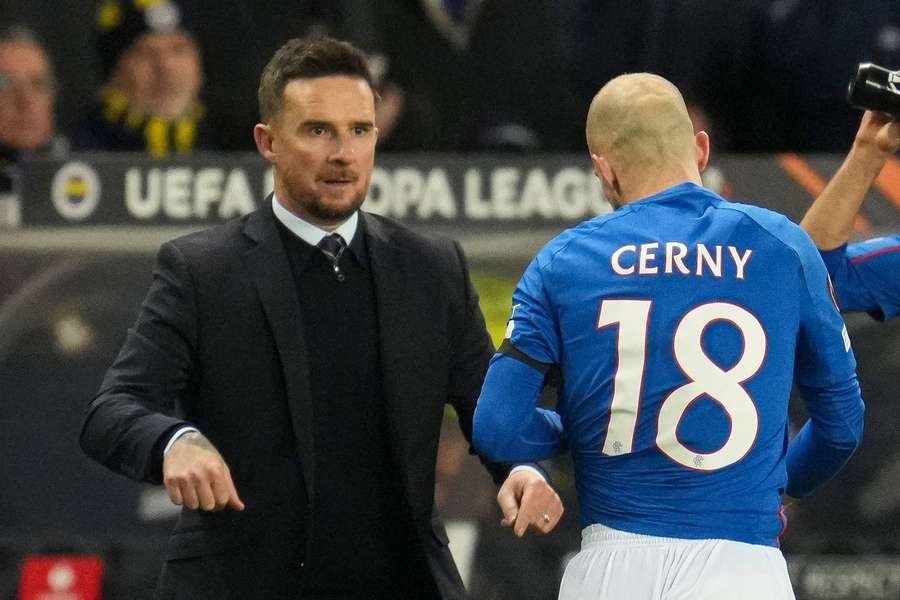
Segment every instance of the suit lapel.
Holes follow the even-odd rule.
[[[244,254],[244,263],[257,291],[273,334],[282,365],[288,403],[298,447],[308,500],[312,503],[314,496],[312,400],[309,385],[308,361],[301,312],[295,284],[286,252],[277,230],[269,196],[262,209],[251,215],[245,225],[244,232],[254,243]]]
[[[375,291],[380,343],[380,356],[387,418],[398,459],[405,473],[407,462],[406,449],[409,433],[417,430],[413,408],[409,404],[411,395],[404,375],[409,367],[408,348],[416,346],[410,338],[411,330],[403,325],[409,322],[410,305],[408,299],[411,289],[408,280],[409,275],[408,252],[393,242],[390,230],[381,222],[361,211],[366,225],[366,238]]]

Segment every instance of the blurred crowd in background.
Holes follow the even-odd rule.
[[[63,2],[0,0],[0,160],[7,167],[35,152],[61,153],[69,150],[138,150],[158,157],[201,150],[253,151],[252,126],[257,120],[256,90],[260,71],[276,49],[289,38],[319,32],[349,39],[368,52],[381,97],[378,116],[381,150],[401,152],[583,152],[583,120],[591,97],[604,82],[622,72],[651,71],[667,77],[683,90],[697,127],[710,131],[717,152],[844,152],[853,138],[859,115],[845,100],[847,84],[859,62],[870,61],[892,69],[900,68],[900,4],[895,0],[566,0],[269,0],[70,0]]]

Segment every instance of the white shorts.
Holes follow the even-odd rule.
[[[778,548],[718,539],[695,540],[657,537],[624,532],[596,524],[583,529],[582,549],[567,565],[561,585],[559,600],[794,600],[785,559]]]

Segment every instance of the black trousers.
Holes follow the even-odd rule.
[[[347,589],[346,582],[335,582],[334,589],[323,589],[321,584],[315,589],[309,589],[309,580],[314,579],[314,574],[304,573],[304,568],[300,566],[299,549],[289,542],[275,543],[268,540],[234,550],[166,561],[155,596],[157,600],[414,600],[441,600],[423,556],[410,556],[397,576],[392,576],[382,589]]]

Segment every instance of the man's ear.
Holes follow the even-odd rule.
[[[607,159],[603,156],[591,153],[591,158],[595,174],[604,182],[612,189],[618,189],[617,184],[617,177],[612,167]]]
[[[701,131],[695,134],[695,140],[697,161],[698,171],[703,172],[709,161],[711,149],[709,136],[705,131]]]
[[[254,139],[259,153],[270,163],[274,163],[276,155],[273,149],[273,137],[270,125],[262,123],[257,123],[253,130]]]

